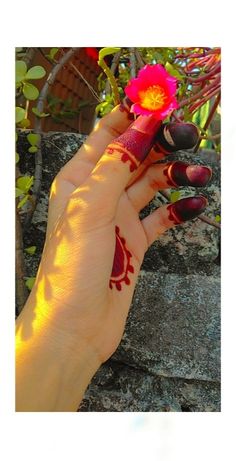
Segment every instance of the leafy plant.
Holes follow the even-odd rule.
[[[31,133],[27,135],[27,139],[31,146],[28,150],[28,152],[32,153],[36,153],[38,149],[37,147],[38,143],[40,140],[40,136],[37,134]]]
[[[34,177],[32,176],[22,176],[18,178],[16,182],[16,198],[21,197],[21,199],[17,206],[18,210],[20,208],[26,203],[30,196],[29,192],[32,186],[34,181]]]
[[[20,91],[22,91],[24,95],[27,100],[33,100],[37,99],[39,95],[39,91],[36,86],[29,82],[31,80],[39,79],[43,78],[46,74],[45,69],[41,66],[34,66],[27,71],[27,66],[24,61],[16,60],[16,88]]]

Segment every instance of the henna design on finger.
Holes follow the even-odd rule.
[[[123,134],[118,137],[110,144],[108,146],[105,153],[112,154],[116,152],[121,153],[121,161],[125,163],[129,161],[130,172],[133,172],[147,156],[153,144],[156,134],[156,133],[160,126],[161,122],[156,120],[153,116],[140,116]]]
[[[210,179],[212,174],[212,170],[210,167],[199,165],[190,165],[184,162],[180,161],[172,162],[167,163],[165,169],[164,167],[163,173],[167,178],[167,185],[172,187],[181,186],[187,186],[202,187],[206,185]]]
[[[118,226],[115,227],[116,239],[116,244],[114,258],[112,271],[111,276],[109,283],[110,288],[112,289],[114,284],[118,291],[121,291],[123,281],[126,285],[130,285],[130,281],[128,275],[129,272],[134,274],[134,269],[130,262],[132,255],[126,247],[125,243],[126,243],[124,238],[120,236],[120,230]]]
[[[175,152],[181,149],[188,149],[193,147],[198,143],[200,133],[198,127],[192,123],[174,123],[162,124],[157,134],[155,141],[154,150],[157,152],[161,152],[167,155],[173,152]]]
[[[204,211],[206,207],[208,202],[205,196],[196,196],[192,197],[184,198],[178,201],[167,206],[167,210],[169,211],[169,217],[168,215],[169,220],[174,222],[175,224],[179,224],[183,222],[188,220],[193,219],[199,215]]]

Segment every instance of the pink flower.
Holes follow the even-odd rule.
[[[131,112],[140,115],[148,115],[153,114],[158,120],[162,120],[168,116],[170,112],[178,107],[177,101],[175,97],[177,80],[168,73],[162,65],[158,64],[154,65],[145,65],[139,72],[137,78],[131,79],[125,89],[125,92],[128,98],[134,103],[131,107]]]

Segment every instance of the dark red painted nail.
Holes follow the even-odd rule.
[[[211,178],[212,172],[211,168],[206,166],[198,165],[188,165],[187,163],[180,161],[175,161],[177,162],[168,163],[165,168],[163,172],[167,177],[167,182],[169,186],[173,185],[201,187],[205,186]]]
[[[158,132],[156,137],[155,150],[163,152],[167,154],[177,151],[181,149],[187,149],[191,148],[195,146],[199,139],[199,130],[197,126],[192,123],[177,123],[173,122],[168,124],[163,124]]]
[[[204,211],[206,207],[208,202],[205,196],[196,196],[194,197],[190,197],[181,199],[174,203],[170,204],[167,208],[169,212],[169,219],[177,224],[195,218],[199,215]]]

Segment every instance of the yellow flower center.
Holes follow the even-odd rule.
[[[163,89],[163,88],[158,85],[154,85],[145,90],[146,91],[141,91],[139,94],[141,101],[141,106],[146,109],[151,110],[156,110],[160,108],[164,105],[165,101],[167,98]]]

